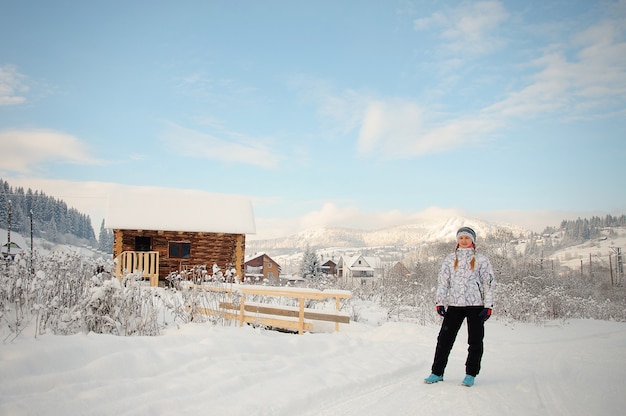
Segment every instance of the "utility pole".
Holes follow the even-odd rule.
[[[12,207],[12,201],[8,199],[8,214],[7,235],[7,259],[10,259],[11,239],[11,227]]]
[[[615,267],[616,272],[615,285],[617,286],[621,286],[622,284],[623,273],[624,273],[623,267],[623,263],[622,252],[621,247],[611,247],[611,249],[616,255],[616,269]]]
[[[622,278],[624,275],[624,264],[622,261],[622,251],[621,247],[617,247],[617,284],[621,286],[622,284]]]
[[[612,256],[609,252],[609,263],[610,271],[611,287],[613,287],[615,286],[614,282],[613,269]]]
[[[34,262],[33,260],[34,256],[33,237],[33,212],[31,208],[30,213],[30,270],[31,274],[34,274]]]

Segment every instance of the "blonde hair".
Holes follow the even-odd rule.
[[[472,243],[472,247],[474,252],[473,254],[470,262],[471,270],[474,271],[475,267],[475,259],[476,247],[474,243]],[[455,248],[455,255],[454,270],[456,270],[458,266],[458,258],[457,251],[459,247],[459,246],[458,242]]]

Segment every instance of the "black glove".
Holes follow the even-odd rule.
[[[490,317],[492,313],[492,309],[490,308],[485,308],[479,313],[479,317],[480,317],[484,320],[482,321],[487,321]]]
[[[436,308],[437,312],[440,316],[445,317],[446,313],[444,306],[440,305],[439,304]]]

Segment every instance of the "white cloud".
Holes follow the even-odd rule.
[[[446,115],[409,100],[389,99],[370,100],[364,111],[358,139],[358,148],[361,153],[391,159],[420,156],[431,153],[443,152],[465,145],[488,139],[491,133],[512,118],[542,116],[547,114],[571,117],[605,117],[626,114],[626,48],[625,35],[626,19],[619,15],[579,31],[565,43],[546,47],[541,56],[530,62],[527,67],[535,70],[525,87],[512,91],[502,100],[481,109],[469,109],[464,114]],[[473,43],[491,43],[491,35],[509,16],[498,2],[471,3],[466,3],[447,14],[437,13],[426,19],[419,19],[415,22],[416,28],[443,27],[442,37],[452,42],[450,47],[471,49]]]
[[[473,143],[487,140],[490,134],[497,126],[497,121],[478,116],[470,117],[461,116],[447,120],[439,121],[433,120],[437,115],[411,101],[403,100],[391,100],[385,101],[379,100],[373,102],[366,108],[358,138],[358,150],[363,154],[371,154],[390,159],[396,159],[420,156],[433,153],[443,152]]]
[[[404,159],[452,150],[468,145],[490,140],[490,134],[500,126],[500,122],[491,114],[483,114],[479,112],[452,115],[439,112],[416,101],[402,98],[377,98],[372,94],[348,90],[338,94],[331,93],[328,87],[313,88],[321,84],[312,82],[304,85],[311,89],[311,96],[315,100],[330,136],[346,137],[356,130],[357,136],[356,150],[363,157],[372,157],[389,160]]]
[[[223,137],[217,137],[211,134],[201,132],[170,123],[163,137],[165,144],[171,151],[187,157],[191,157],[237,163],[243,163],[268,168],[276,167],[280,160],[277,149],[271,146],[268,139],[248,137],[237,133],[229,132],[221,132]]]
[[[357,134],[356,150],[361,156],[392,160],[409,158],[447,151],[471,144],[489,140],[489,134],[499,126],[499,121],[481,114],[447,115],[412,100],[401,98],[377,98],[374,94],[348,89],[335,94],[329,85],[324,82],[301,78],[292,83],[306,92],[307,99],[312,100],[318,107],[318,111],[329,136],[346,137],[356,130]]]
[[[26,98],[22,95],[30,89],[25,84],[26,77],[18,71],[14,65],[5,65],[0,67],[0,106],[16,105],[25,102]]]
[[[306,214],[299,218],[299,226],[304,229],[321,226],[343,227],[352,228],[364,223],[366,214],[360,212],[358,208],[352,206],[346,207],[339,207],[335,204],[331,202],[327,202],[317,211],[313,211]]]
[[[201,70],[196,72],[174,78],[171,83],[172,87],[177,94],[192,97],[197,97],[210,102],[232,102],[253,100],[253,95],[256,91],[256,88],[241,84],[237,80],[230,78],[215,78],[205,71]]]
[[[537,68],[536,72],[531,76],[527,85],[522,89],[510,92],[505,99],[488,107],[486,111],[500,114],[504,116],[531,117],[548,113],[559,113],[572,117],[594,117],[624,113],[626,106],[626,48],[625,35],[626,19],[615,18],[610,20],[606,20],[576,33],[567,42],[547,47],[541,56],[531,62],[530,67]]]
[[[27,173],[31,172],[34,166],[46,162],[58,162],[80,164],[100,164],[104,163],[91,155],[86,145],[78,139],[68,134],[47,130],[13,130],[0,131],[0,164],[2,171],[8,172]]]
[[[367,106],[367,102],[371,99],[366,95],[349,89],[344,91],[341,95],[336,95],[329,93],[320,96],[320,105],[319,113],[323,120],[328,120],[334,125],[331,129],[331,136],[344,135],[357,128],[361,124],[363,116],[363,111]]]
[[[344,136],[358,128],[362,121],[364,109],[372,98],[366,93],[347,88],[340,92],[336,92],[330,82],[305,76],[299,76],[289,80],[289,85],[298,91],[299,97],[302,101],[315,105],[321,122],[321,128],[325,130],[324,137],[332,139],[338,137]]]
[[[499,1],[483,1],[481,2],[464,2],[457,8],[448,10],[444,12],[437,12],[426,18],[422,18],[414,20],[414,29],[422,30],[440,29],[439,35],[446,43],[444,47],[451,52],[457,52],[462,51],[466,53],[482,54],[498,48],[504,45],[504,39],[496,35],[497,30],[510,16]]]
[[[384,154],[388,154],[390,150],[398,147],[414,138],[421,135],[424,129],[424,110],[412,102],[396,100],[392,102],[384,102],[380,100],[371,102],[365,110],[362,124],[360,129],[358,141],[358,150],[362,153],[370,153],[382,148]]]
[[[467,107],[462,111],[446,113],[440,102],[431,102],[421,97],[413,99],[393,97],[382,97],[378,94],[347,89],[335,94],[327,83],[301,79],[297,86],[304,85],[310,98],[317,102],[323,121],[333,126],[329,130],[343,136],[357,132],[357,151],[363,156],[391,160],[416,157],[453,150],[492,139],[495,132],[507,123],[517,118],[538,117],[614,117],[626,114],[626,45],[624,41],[626,22],[621,11],[610,18],[588,28],[577,29],[577,33],[561,44],[546,45],[534,60],[518,65],[503,64],[511,74],[507,76],[516,87],[501,95],[502,84],[497,86],[498,95],[493,98],[482,97],[482,107]],[[440,38],[448,43],[447,52],[487,53],[506,42],[499,34],[511,17],[499,1],[465,2],[457,8],[435,13],[428,17],[414,21],[417,30],[438,29]],[[445,67],[463,65],[467,53],[449,53],[439,63]],[[439,85],[458,84],[470,89],[487,78],[465,80],[460,74],[453,82],[448,78],[440,81]],[[525,61],[531,53],[538,54],[536,49],[520,51]]]

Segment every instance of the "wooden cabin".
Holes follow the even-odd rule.
[[[197,191],[142,187],[113,192],[109,197],[105,221],[106,228],[112,229],[114,237],[113,252],[118,278],[122,273],[140,272],[155,286],[173,272],[204,266],[211,273],[216,264],[222,271],[233,270],[237,279],[241,281],[244,275],[245,242],[246,234],[256,233],[251,202],[243,198]]]

